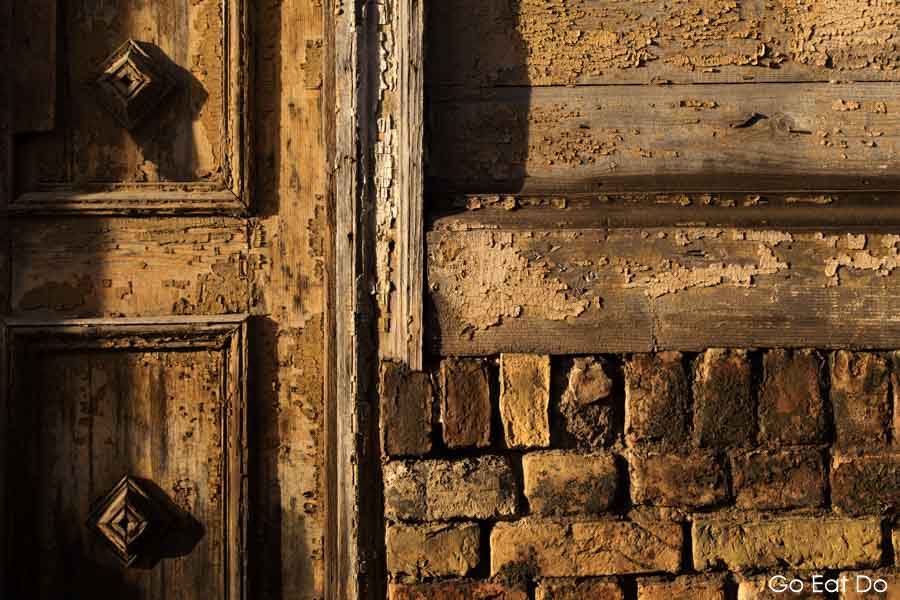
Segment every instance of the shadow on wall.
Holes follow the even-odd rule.
[[[457,192],[483,193],[487,192],[516,193],[523,189],[529,152],[529,116],[532,92],[528,61],[530,49],[522,35],[523,0],[454,0],[429,4],[426,19],[426,155],[427,195]],[[479,100],[496,102],[490,111],[472,110],[466,105]]]

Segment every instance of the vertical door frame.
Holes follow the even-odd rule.
[[[329,156],[330,186],[334,243],[330,260],[327,340],[326,429],[326,455],[328,519],[326,525],[326,597],[335,600],[378,599],[384,595],[380,449],[378,445],[376,378],[378,359],[386,357],[406,363],[412,369],[422,369],[424,252],[423,226],[424,4],[421,0],[325,0],[327,47],[325,85],[327,107],[323,111]],[[388,290],[384,296],[372,290]]]

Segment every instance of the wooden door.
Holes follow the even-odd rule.
[[[3,191],[2,296],[3,378],[0,395],[0,597],[19,600],[98,597],[160,599],[320,598],[324,595],[323,500],[324,263],[328,237],[321,103],[322,8],[313,0],[254,6],[243,0],[81,0],[73,2],[42,1],[4,4],[0,35],[6,54],[16,58],[4,65],[0,187]]]

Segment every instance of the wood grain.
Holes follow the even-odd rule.
[[[149,220],[83,219],[28,221],[30,226],[15,228],[12,243],[12,311],[20,316],[54,315],[58,317],[127,316],[155,316],[177,314],[215,314],[247,312],[250,278],[247,231],[243,221],[222,218]]]
[[[692,226],[762,228],[781,228],[839,232],[893,229],[900,227],[900,191],[884,192],[778,192],[774,193],[726,192],[717,193],[690,191],[677,193],[641,193],[538,195],[476,194],[432,194],[427,203],[431,207],[427,227],[434,230],[455,231],[473,229],[501,229],[505,230],[603,228],[641,228]]]
[[[390,19],[395,43],[380,53],[380,68],[394,75],[381,87],[378,120],[384,130],[379,133],[374,167],[376,174],[376,258],[379,270],[379,352],[382,357],[406,362],[412,369],[422,369],[422,324],[424,173],[423,161],[424,141],[424,5],[420,1],[394,4],[385,18]]]
[[[464,191],[587,192],[678,190],[731,190],[770,191],[808,189],[897,189],[900,154],[897,90],[894,83],[872,83],[863,85],[797,84],[710,85],[629,87],[519,88],[494,90],[465,99],[436,97],[430,108],[434,128],[430,144],[429,174],[434,178],[435,189]]]
[[[22,575],[7,582],[13,595],[29,590],[35,598],[55,598],[64,593],[126,595],[138,598],[238,597],[245,574],[240,562],[229,561],[230,554],[243,555],[247,512],[238,494],[227,494],[235,486],[240,490],[245,474],[242,426],[244,398],[240,383],[246,379],[242,359],[244,339],[242,325],[228,324],[204,328],[195,324],[168,325],[166,337],[158,337],[141,322],[93,322],[79,326],[55,327],[13,326],[12,387],[9,425],[4,434],[18,451],[19,463],[5,463],[8,474],[21,476],[23,467],[29,474],[21,493],[10,499],[10,508],[18,518],[12,535],[23,551],[12,557]],[[175,533],[160,547],[162,560],[152,569],[121,569],[117,558],[83,524],[93,501],[105,494],[125,473],[153,483],[181,516]],[[172,341],[194,339],[197,346],[184,348]],[[112,338],[102,335],[105,328],[116,333]]]
[[[900,12],[894,2],[855,0],[687,0],[676,2],[649,0],[638,2],[627,0],[446,0],[430,7],[427,27],[429,43],[428,85],[503,86],[513,85],[640,84],[661,81],[680,83],[795,81],[895,81],[900,79],[897,30],[900,23]]]
[[[334,320],[334,339],[329,348],[334,357],[334,396],[329,407],[328,424],[330,435],[328,464],[333,481],[330,488],[333,532],[329,537],[329,581],[327,597],[341,600],[378,599],[383,597],[383,559],[373,549],[381,546],[383,535],[380,511],[369,511],[367,507],[381,505],[378,436],[374,434],[377,427],[377,404],[373,386],[377,367],[374,305],[370,298],[369,284],[376,281],[370,265],[376,241],[370,223],[370,211],[374,203],[368,182],[373,173],[369,155],[375,141],[369,137],[374,127],[372,105],[375,92],[370,82],[370,69],[378,64],[379,38],[375,20],[368,20],[360,3],[330,0],[325,3],[331,52],[328,66],[329,101],[335,117],[329,135],[331,144],[329,164],[333,166],[331,192],[334,204],[334,293],[331,306]]]
[[[249,330],[252,394],[257,401],[250,406],[251,484],[249,489],[251,510],[251,566],[248,597],[266,600],[325,596],[325,488],[324,375],[325,254],[333,232],[328,220],[328,176],[323,129],[323,6],[316,0],[279,3],[252,3],[255,41],[253,110],[255,161],[254,216],[246,222],[249,239],[248,275],[250,312],[256,316]]]
[[[428,291],[432,309],[429,340],[432,350],[448,355],[475,355],[502,352],[534,352],[556,354],[639,352],[662,349],[697,350],[707,347],[856,347],[889,348],[895,346],[900,327],[890,300],[900,282],[897,236],[890,232],[852,234],[781,229],[695,228],[662,227],[642,229],[569,228],[565,229],[432,231],[428,236]]]
[[[250,463],[228,462],[236,483],[222,492],[245,509],[231,511],[218,526],[240,540],[215,567],[235,574],[249,572],[249,580],[229,583],[230,595],[258,598],[325,597],[325,504],[323,376],[324,372],[325,254],[332,243],[322,95],[324,16],[321,1],[252,4],[243,0],[170,0],[154,3],[129,1],[77,3],[60,13],[60,83],[73,98],[61,109],[53,132],[16,136],[16,192],[4,208],[13,233],[2,241],[12,249],[11,268],[3,274],[3,290],[16,297],[5,312],[17,318],[82,327],[86,322],[71,319],[143,317],[154,321],[154,339],[167,338],[181,319],[201,329],[208,321],[248,312],[254,315],[246,341],[227,351],[229,368],[253,369],[253,402],[246,417],[253,427],[233,443],[249,449]],[[180,87],[144,125],[129,133],[114,124],[96,103],[86,82],[106,55],[129,37],[155,45],[175,69]],[[244,381],[231,378],[220,391],[232,403],[227,413],[241,419],[240,392]],[[242,530],[245,513],[251,514],[251,536]],[[197,350],[193,340],[173,352]],[[248,207],[251,190],[255,198],[251,217]],[[212,587],[199,595],[215,597]]]
[[[10,3],[11,41],[11,56],[17,57],[9,66],[11,76],[8,83],[16,102],[10,107],[16,134],[49,131],[56,125],[57,103],[57,23],[58,3],[52,0],[37,0],[24,3]]]
[[[66,12],[60,27],[63,51],[59,57],[60,65],[45,61],[44,54],[55,51],[55,45],[29,50],[22,55],[41,56],[41,64],[52,65],[58,71],[68,95],[65,103],[49,107],[56,112],[49,126],[25,128],[45,133],[18,137],[15,149],[16,211],[34,211],[91,209],[91,203],[71,194],[118,192],[105,200],[114,205],[104,210],[151,210],[154,202],[141,194],[154,191],[172,197],[171,182],[183,185],[178,191],[192,193],[192,200],[208,213],[222,208],[233,213],[245,210],[249,203],[250,171],[250,132],[246,117],[249,97],[248,21],[243,0],[202,0],[190,3],[173,0],[148,4],[130,0],[124,3],[89,5]],[[130,131],[123,128],[100,103],[93,82],[104,60],[128,38],[136,40],[176,81],[175,91],[164,99],[147,121]],[[53,19],[29,19],[30,39],[39,40],[48,36],[55,44],[56,30]],[[52,75],[45,84],[23,86],[27,90],[57,89]],[[30,105],[30,94],[20,93],[14,100],[16,107]],[[229,202],[222,206],[221,192],[230,194]],[[37,107],[49,102],[37,99]]]

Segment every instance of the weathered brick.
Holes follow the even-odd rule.
[[[683,534],[680,524],[657,521],[642,523],[614,520],[584,521],[550,520],[531,517],[514,522],[496,523],[491,534],[491,573],[497,573],[509,564],[525,564],[537,575],[545,577],[582,577],[655,572],[676,572],[680,569]]]
[[[878,518],[857,519],[811,516],[775,518],[767,520],[733,519],[710,517],[695,517],[692,529],[694,567],[701,570],[723,567],[738,571],[771,568],[785,568],[806,570],[821,569],[866,568],[878,564],[881,558],[881,526]]]
[[[516,480],[508,458],[495,456],[484,456],[475,458],[456,460],[405,460],[391,461],[384,466],[384,481],[385,513],[388,518],[415,521],[428,521],[458,518],[485,519],[513,516],[517,509]]]
[[[751,369],[746,351],[738,350],[710,349],[697,358],[694,369],[694,427],[697,444],[703,447],[714,447],[747,446],[752,444],[755,431],[755,411],[751,396]]]
[[[612,397],[613,382],[607,373],[607,368],[602,359],[590,357],[572,358],[571,365],[567,372],[566,386],[558,404],[558,416],[564,431],[579,448],[590,450],[599,450],[611,444],[614,440],[616,433],[616,410]]]
[[[533,514],[560,516],[583,513],[598,513],[609,509],[615,501],[618,481],[618,474],[614,456],[610,454],[587,454],[559,451],[543,451],[523,455],[524,490]]]
[[[436,583],[414,584],[390,584],[389,589],[389,600],[528,600],[528,593],[524,590],[511,588],[496,583],[472,581],[451,580]]]
[[[765,353],[763,360],[764,375],[759,397],[759,439],[764,442],[788,444],[812,444],[825,441],[826,431],[825,409],[820,380],[822,365],[821,359],[815,351],[807,350],[795,351],[776,349]]]
[[[816,448],[800,447],[788,449],[770,449],[733,453],[731,457],[732,477],[737,507],[762,510],[819,507],[825,501],[825,472],[822,451]]]
[[[385,453],[391,456],[416,456],[426,454],[431,450],[432,412],[433,394],[430,378],[427,373],[410,371],[404,364],[386,361],[381,364],[380,374],[381,384],[381,432],[382,446]]]
[[[449,358],[442,361],[440,366],[441,416],[444,442],[449,448],[471,447],[485,447],[490,445],[491,415],[491,400],[489,378],[483,361],[476,359],[463,359]]]
[[[547,579],[540,582],[536,590],[535,600],[623,600],[624,596],[621,586],[617,581],[606,579]]]
[[[833,460],[831,472],[831,491],[832,503],[838,511],[854,515],[888,513],[900,512],[900,452],[877,452],[860,455],[836,455]]]
[[[689,432],[689,415],[690,389],[681,354],[676,352],[663,352],[655,354],[636,354],[625,365],[625,428],[627,441],[631,445],[656,442],[669,446],[683,445],[687,441]]]
[[[845,588],[839,595],[840,600],[900,600],[900,574],[893,572],[864,571],[866,572],[849,572],[840,574],[847,577]],[[878,589],[886,588],[882,594],[874,590],[874,584],[879,579],[883,581],[878,583]],[[821,593],[816,598],[822,598]]]
[[[535,448],[548,447],[550,443],[549,408],[550,386],[550,363],[549,356],[524,354],[502,354],[500,361],[500,410],[507,446],[511,448]]]
[[[642,579],[638,580],[637,595],[637,600],[726,600],[725,578],[721,575],[712,575],[710,576],[683,576],[672,579],[656,578]]]
[[[889,397],[889,382],[887,361],[879,354],[863,352],[837,351],[833,354],[831,362],[831,394],[835,425],[836,442],[839,446],[848,447],[880,446],[886,444],[890,417]]]
[[[721,461],[714,452],[701,450],[683,454],[652,451],[633,451],[630,456],[629,467],[633,502],[638,505],[645,504],[660,506],[694,508],[701,508],[721,503],[729,497],[725,472]]]
[[[813,593],[812,588],[812,573],[788,573],[778,570],[770,574],[751,577],[741,579],[738,584],[738,600],[784,600],[788,598],[792,600],[816,600],[824,597],[823,593]],[[803,590],[792,592],[790,588],[786,591],[777,591],[790,584],[795,579],[803,582]]]
[[[436,577],[465,576],[478,565],[479,557],[480,527],[474,523],[457,523],[459,524],[391,525],[386,528],[386,557],[388,571],[395,576],[407,575],[417,579]]]

